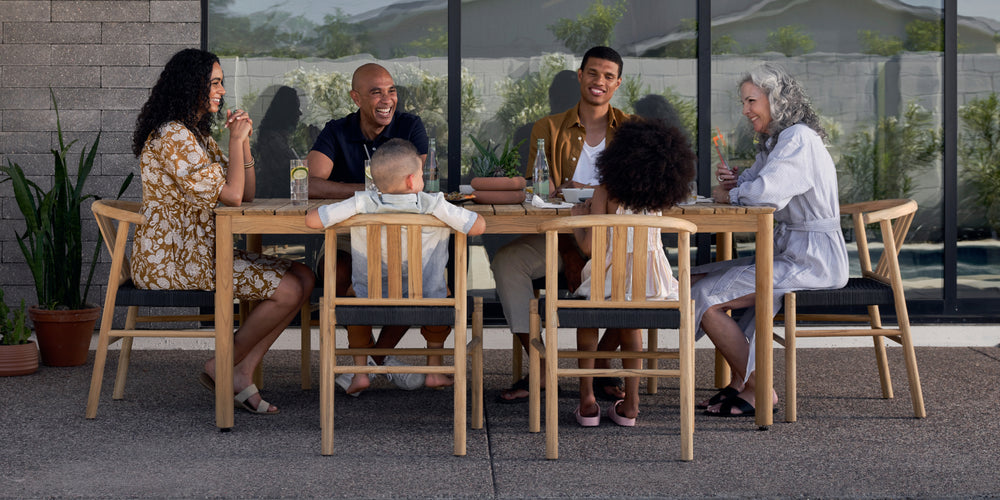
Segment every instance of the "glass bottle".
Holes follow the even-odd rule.
[[[436,138],[430,138],[428,152],[424,167],[424,191],[428,193],[435,193],[440,191],[438,173],[436,159]]]
[[[534,194],[540,197],[544,201],[548,198],[550,191],[549,169],[545,155],[544,148],[544,139],[540,137],[537,141],[537,152],[534,165],[533,178],[533,190]]]

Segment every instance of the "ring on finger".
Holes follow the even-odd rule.
[[[724,181],[723,180],[722,176],[720,174],[718,177],[717,175],[717,180],[720,182]]]

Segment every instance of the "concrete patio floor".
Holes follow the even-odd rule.
[[[382,381],[358,398],[336,397],[336,448],[334,456],[320,456],[318,391],[299,389],[297,351],[274,349],[266,358],[264,397],[281,408],[279,416],[256,416],[238,410],[232,432],[217,431],[210,393],[199,385],[196,378],[209,350],[153,349],[134,352],[125,400],[110,400],[115,354],[110,359],[97,420],[82,417],[93,362],[74,368],[43,367],[31,376],[0,378],[3,459],[0,463],[0,498],[74,497],[129,498],[194,497],[268,497],[390,498],[395,497],[489,498],[894,497],[992,497],[1000,494],[1000,348],[995,346],[920,346],[917,352],[928,418],[914,420],[900,348],[889,348],[896,398],[881,400],[871,349],[854,347],[800,349],[799,422],[784,423],[784,362],[779,348],[775,354],[779,413],[769,430],[759,431],[749,418],[696,417],[694,462],[680,462],[677,380],[661,379],[659,394],[642,396],[640,420],[636,428],[620,428],[604,420],[599,428],[579,428],[572,417],[576,394],[575,381],[564,380],[560,409],[560,459],[544,459],[544,434],[527,433],[527,406],[496,404],[495,394],[510,381],[509,349],[489,349],[486,358],[486,424],[483,430],[469,430],[467,457],[451,455],[451,390],[396,391]],[[697,349],[697,398],[711,395],[712,350]],[[318,375],[318,354],[313,354],[313,375]]]

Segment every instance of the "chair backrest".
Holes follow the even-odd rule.
[[[140,212],[140,202],[136,201],[112,200],[95,200],[91,208],[103,239],[112,258],[112,276],[118,275],[118,284],[123,283],[129,279],[129,272],[128,257],[126,253],[127,242],[132,225],[141,225],[145,223],[145,218]]]
[[[408,265],[423,262],[422,234],[425,227],[450,227],[432,215],[401,213],[387,214],[364,214],[356,215],[328,228],[326,232],[324,290],[336,290],[336,245],[332,244],[336,239],[336,231],[354,227],[365,227],[367,231],[367,246],[370,257],[367,263],[367,277],[368,297],[334,297],[329,300],[329,304],[346,305],[370,305],[387,306],[396,305],[419,306],[454,306],[464,318],[466,303],[467,243],[465,234],[451,229],[454,239],[454,273],[451,298],[424,298],[422,265]],[[383,276],[380,252],[372,249],[382,249],[384,236],[387,259],[386,290],[383,294]],[[404,264],[407,269],[407,281],[403,280]]]
[[[842,205],[840,214],[852,216],[861,268],[862,277],[873,279],[894,287],[902,286],[898,260],[898,256],[918,206],[913,199],[892,199],[871,201]],[[879,258],[877,265],[873,268],[866,225],[878,224],[884,249]]]
[[[609,308],[683,308],[690,304],[690,235],[697,230],[696,225],[681,219],[663,216],[645,215],[618,215],[609,214],[565,217],[545,222],[539,225],[539,231],[544,231],[546,236],[546,309],[554,313],[556,308],[568,307]],[[611,231],[611,265],[612,287],[607,298],[603,276],[603,265],[592,265],[595,270],[591,282],[590,300],[557,299],[558,280],[558,232],[585,227],[591,229],[591,262],[596,263],[606,263],[609,227]],[[648,247],[648,231],[657,227],[661,232],[676,233],[678,242],[678,260],[676,270],[678,282],[678,301],[647,300],[646,295]],[[628,291],[626,283],[630,272],[632,288]],[[629,239],[633,246],[629,250]]]

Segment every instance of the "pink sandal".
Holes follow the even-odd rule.
[[[596,405],[598,408],[597,414],[593,416],[583,416],[580,411],[582,407],[578,406],[573,413],[578,424],[582,427],[595,427],[599,425],[600,421],[600,415],[601,413],[599,405]]]
[[[621,416],[617,411],[618,406],[622,404],[625,400],[617,400],[608,410],[607,415],[614,423],[620,426],[631,427],[635,425],[637,419]]]

